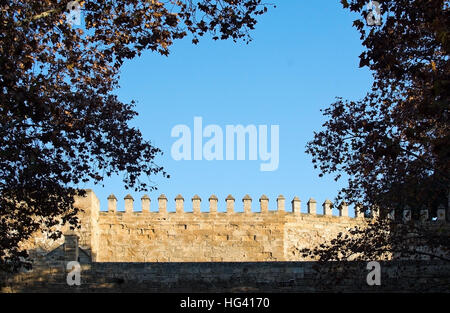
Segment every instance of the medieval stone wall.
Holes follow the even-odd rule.
[[[322,263],[303,260],[298,250],[307,247],[314,247],[357,225],[362,227],[372,220],[362,217],[348,218],[348,206],[344,203],[338,207],[339,216],[332,216],[331,202],[325,200],[319,213],[314,198],[307,202],[306,213],[302,213],[300,199],[294,198],[291,203],[291,209],[286,210],[284,197],[278,197],[275,211],[269,209],[269,199],[263,195],[259,200],[259,211],[252,210],[252,199],[247,195],[243,200],[243,210],[235,210],[235,199],[229,195],[226,200],[226,212],[218,212],[218,199],[214,195],[209,198],[209,212],[201,211],[201,199],[195,195],[192,201],[192,212],[185,212],[183,197],[177,196],[175,200],[175,212],[167,212],[167,197],[161,195],[158,200],[158,212],[150,211],[150,198],[142,197],[142,210],[135,211],[133,197],[125,196],[125,211],[117,211],[117,200],[112,194],[108,199],[108,211],[101,211],[98,199],[92,190],[88,190],[85,197],[76,199],[76,206],[82,209],[79,216],[81,228],[73,232],[63,228],[64,237],[55,241],[47,239],[46,234],[39,233],[24,244],[31,254],[34,264],[31,270],[22,269],[19,273],[0,272],[0,292],[95,291],[157,292],[222,291],[284,291],[293,292],[318,291],[447,291],[450,284],[450,265],[444,261],[427,261],[395,260],[382,263],[382,286],[369,286],[366,281],[367,271],[366,262]],[[81,266],[81,286],[70,286],[65,279],[71,269],[67,267],[70,261],[78,261]],[[445,218],[445,211],[438,209],[437,221],[427,222],[448,228]],[[406,210],[402,217],[407,220],[411,216]]]
[[[291,201],[291,208],[286,209],[286,199],[280,195],[276,200],[276,210],[269,210],[269,199],[265,196],[259,198],[259,211],[252,209],[252,199],[248,196],[244,196],[242,210],[235,209],[235,200],[231,195],[225,199],[226,212],[218,212],[218,199],[214,195],[209,198],[209,211],[201,210],[201,200],[197,195],[192,198],[192,212],[186,212],[184,198],[180,195],[175,198],[175,212],[168,212],[168,199],[162,194],[158,199],[158,212],[150,211],[150,198],[142,196],[142,210],[136,211],[132,196],[125,196],[125,211],[117,211],[117,200],[114,195],[108,196],[108,211],[101,211],[98,198],[92,190],[88,190],[85,197],[76,199],[76,206],[81,209],[80,218],[81,228],[76,231],[81,249],[90,255],[93,262],[226,262],[295,261],[304,260],[298,251],[304,248],[312,248],[332,239],[338,234],[356,226],[363,227],[372,221],[355,212],[356,219],[348,216],[348,206],[344,203],[338,206],[339,216],[332,216],[332,203],[326,199],[319,213],[315,199],[311,199],[306,203],[306,213],[302,213],[300,200],[296,197]],[[54,241],[48,240],[45,234],[37,234],[23,246],[32,252],[42,256],[63,244],[64,238]],[[445,212],[438,211],[438,222],[445,222]]]
[[[99,211],[98,200],[92,191],[88,191],[87,198],[76,202],[85,212],[83,219],[91,229],[90,233],[80,233],[80,246],[86,248],[89,241],[94,261],[101,262],[171,262],[270,261],[301,260],[298,249],[315,246],[334,237],[338,232],[345,232],[348,228],[367,223],[367,219],[361,217],[355,218],[348,217],[348,207],[344,204],[339,207],[340,216],[331,216],[331,202],[327,201],[323,206],[323,214],[317,214],[316,201],[311,198],[307,204],[308,213],[301,213],[301,202],[297,197],[291,201],[292,209],[286,211],[284,197],[279,196],[277,200],[277,211],[269,210],[269,199],[263,195],[259,200],[260,212],[252,211],[252,199],[247,195],[243,200],[243,212],[235,212],[235,198],[230,196],[225,200],[227,212],[217,212],[218,198],[212,195],[209,200],[209,213],[200,210],[201,200],[197,195],[192,198],[192,212],[185,212],[183,197],[179,196],[175,199],[175,212],[167,212],[167,198],[162,194],[158,199],[158,212],[150,212],[150,200],[146,195],[142,199],[142,211],[134,211],[134,199],[130,196],[125,196],[125,211],[117,211],[117,200],[112,194],[108,199],[108,211]]]
[[[54,260],[37,266],[31,271],[12,274],[0,272],[0,292],[170,292],[336,292],[449,292],[450,280],[450,263],[441,261],[403,261],[381,262],[380,285],[367,285],[368,272],[366,262],[348,262],[340,268],[331,263],[321,264],[318,269],[316,262],[205,262],[109,263],[110,262],[81,263],[80,285],[68,285],[66,279],[69,272],[65,267],[65,262]]]
[[[249,213],[219,213],[215,214],[205,213],[169,213],[165,214],[153,213],[133,213],[129,214],[121,213],[105,213],[101,212],[98,221],[98,248],[96,261],[101,262],[195,262],[218,261],[271,261],[300,260],[296,248],[310,247],[332,238],[340,231],[344,231],[349,227],[364,223],[361,219],[342,218],[329,216],[313,217],[306,214],[294,214],[287,212]]]

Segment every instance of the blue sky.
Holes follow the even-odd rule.
[[[306,210],[306,202],[311,196],[317,200],[319,209],[324,200],[328,198],[332,200],[345,181],[335,182],[331,176],[318,177],[319,171],[314,169],[309,155],[304,152],[306,144],[325,121],[319,109],[329,106],[337,96],[349,99],[360,99],[371,86],[372,76],[368,70],[358,68],[359,61],[358,57],[363,50],[358,33],[352,26],[355,15],[343,9],[339,1],[279,1],[276,8],[261,17],[252,35],[253,41],[249,44],[226,41],[213,41],[206,37],[197,45],[192,45],[189,39],[176,41],[168,58],[149,52],[125,64],[121,71],[120,88],[117,92],[122,101],[137,100],[136,110],[140,115],[131,123],[140,129],[145,137],[166,153],[155,161],[166,168],[171,176],[170,180],[156,175],[151,180],[159,189],[148,194],[152,200],[152,210],[156,210],[158,194],[164,193],[169,199],[169,210],[174,210],[174,197],[181,193],[185,199],[185,208],[190,211],[192,195],[197,194],[202,198],[202,210],[208,209],[208,197],[215,193],[219,198],[219,211],[225,209],[225,197],[231,193],[236,199],[236,210],[242,210],[242,197],[248,193],[253,199],[253,209],[259,209],[259,197],[264,193],[270,198],[270,209],[275,209],[277,194],[283,194],[287,198],[286,205],[290,209],[290,200],[297,195],[302,201],[302,211]],[[171,129],[178,124],[186,124],[193,130],[194,116],[202,116],[204,125],[217,124],[224,129],[227,124],[280,125],[280,161],[278,170],[271,172],[261,172],[259,168],[261,161],[174,161],[170,155],[171,146],[177,139],[171,137]],[[90,185],[82,186],[94,190],[101,202],[102,211],[107,209],[106,197],[113,192],[119,200],[118,209],[123,211],[124,203],[123,198],[127,193],[119,176],[104,180],[105,187]],[[135,210],[140,209],[141,194],[130,192],[135,199]]]

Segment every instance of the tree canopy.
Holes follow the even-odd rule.
[[[321,175],[333,173],[338,180],[344,173],[348,178],[348,185],[339,192],[336,202],[343,200],[361,207],[361,211],[382,218],[365,229],[353,229],[351,238],[341,235],[329,244],[305,252],[305,256],[313,256],[323,260],[348,260],[356,255],[362,259],[382,257],[388,253],[410,257],[434,256],[442,259],[442,251],[449,253],[450,249],[447,232],[434,228],[430,231],[429,224],[412,223],[402,227],[402,211],[408,208],[412,214],[412,220],[419,220],[422,211],[430,210],[428,221],[436,217],[438,208],[446,210],[448,215],[450,184],[450,132],[449,109],[450,71],[449,54],[450,40],[449,35],[450,21],[448,1],[438,0],[379,0],[382,22],[378,24],[366,20],[372,13],[365,0],[342,1],[343,8],[360,14],[353,24],[360,34],[364,51],[360,56],[360,67],[368,67],[373,74],[374,81],[371,89],[364,98],[356,101],[339,98],[323,112],[327,119],[322,130],[315,133],[313,140],[308,143],[307,152],[312,155],[315,166],[320,169]],[[397,214],[393,222],[385,219],[393,209]],[[422,249],[424,244],[428,250]]]
[[[141,191],[155,188],[147,177],[157,174],[169,177],[162,167],[157,165],[155,157],[163,152],[143,137],[139,130],[129,126],[129,121],[135,117],[134,103],[121,103],[114,92],[118,85],[121,66],[125,60],[134,58],[148,49],[166,56],[175,40],[189,36],[195,45],[203,35],[209,34],[214,39],[251,40],[249,33],[255,26],[257,17],[268,10],[259,0],[160,1],[156,0],[77,1],[82,10],[83,27],[75,27],[66,20],[68,1],[36,1],[0,0],[0,233],[0,263],[19,264],[21,259],[27,256],[26,251],[19,250],[19,243],[28,238],[37,230],[50,230],[52,226],[68,222],[75,227],[77,209],[73,207],[73,195],[84,193],[76,188],[84,182],[100,183],[105,176],[124,173],[124,186]],[[53,230],[51,237],[56,238],[61,235]]]
[[[367,67],[372,71],[374,79],[373,86],[364,99],[354,101],[340,98],[323,112],[327,119],[322,131],[315,133],[314,139],[308,143],[307,150],[313,157],[313,161],[323,174],[334,174],[337,180],[344,173],[348,175],[348,186],[342,190],[338,198],[350,202],[363,204],[366,210],[372,207],[402,209],[409,205],[416,213],[424,207],[431,208],[435,217],[437,207],[446,206],[450,183],[449,64],[449,10],[444,0],[379,1],[382,15],[381,25],[367,26],[366,16],[370,13],[365,0],[343,1],[343,7],[362,15],[353,24],[360,33],[364,51],[360,56],[360,67]]]

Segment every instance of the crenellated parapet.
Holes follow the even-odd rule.
[[[196,194],[188,200],[179,194],[170,202],[163,193],[156,200],[155,210],[150,210],[152,201],[148,195],[142,195],[140,209],[131,195],[124,196],[124,206],[119,209],[116,196],[112,194],[107,198],[108,208],[100,211],[100,202],[92,190],[87,190],[86,195],[75,199],[75,204],[79,209],[80,228],[74,230],[62,229],[63,237],[51,243],[45,234],[34,237],[26,248],[39,250],[34,256],[33,271],[21,272],[22,277],[3,279],[27,290],[33,278],[40,283],[36,286],[48,288],[50,281],[54,290],[60,292],[62,287],[71,292],[75,289],[66,285],[67,263],[74,261],[80,262],[82,271],[82,287],[91,293],[94,288],[117,288],[124,291],[123,282],[133,290],[149,291],[149,286],[159,293],[162,285],[171,292],[177,284],[186,284],[187,290],[192,291],[192,281],[201,282],[201,286],[214,286],[227,282],[243,286],[286,286],[286,291],[304,291],[317,281],[336,281],[334,264],[327,273],[333,274],[328,280],[321,272],[318,277],[315,258],[307,258],[301,253],[302,249],[318,247],[355,227],[365,227],[379,216],[379,209],[371,209],[370,217],[366,217],[359,204],[354,205],[354,217],[349,216],[350,205],[345,202],[334,204],[329,200],[325,200],[318,212],[316,199],[310,198],[303,209],[300,198],[293,197],[288,208],[285,196],[279,195],[273,203],[266,195],[259,196],[259,209],[250,195],[245,195],[239,202],[230,194],[223,200],[212,194],[207,200],[208,205],[202,204],[202,199]],[[395,290],[402,290],[411,283],[403,284],[405,279],[423,282],[428,279],[430,286],[448,286],[448,266],[435,260],[425,260],[424,266],[416,267],[417,261],[404,260],[391,254],[389,261],[381,263],[383,286],[392,291],[391,282],[399,283]],[[386,217],[405,223],[424,223],[425,227],[437,225],[436,229],[450,233],[450,226],[446,221],[446,211],[443,206],[433,210],[434,219],[428,208],[423,207],[418,211],[407,207],[400,211],[391,210]],[[361,291],[361,286],[372,292],[374,287],[366,284],[366,263],[349,262],[342,269],[347,270],[352,266],[349,277],[357,279],[355,283],[348,279],[344,280],[343,287]],[[12,290],[10,286],[4,287],[0,284],[0,290]],[[124,277],[119,284],[118,277]]]
[[[92,190],[88,190],[85,197],[77,198],[75,202],[80,209],[80,228],[75,231],[79,239],[79,248],[91,256],[93,261],[102,262],[185,262],[244,261],[296,261],[304,259],[298,252],[304,248],[312,248],[335,238],[340,233],[346,233],[350,228],[366,226],[378,217],[378,210],[373,209],[370,217],[362,213],[359,204],[352,205],[355,214],[350,214],[350,205],[345,202],[334,204],[328,199],[321,204],[322,208],[318,210],[316,200],[310,197],[303,208],[301,198],[296,196],[288,200],[281,194],[273,202],[264,193],[256,201],[248,194],[238,201],[230,194],[224,199],[220,199],[215,195],[211,195],[205,202],[198,194],[188,198],[180,194],[170,200],[163,194],[153,200],[147,195],[140,197],[140,205],[135,203],[135,199],[129,194],[124,197],[123,207],[119,208],[117,197],[112,194],[107,198],[107,210],[100,208],[100,202]],[[432,218],[427,208],[421,208],[418,222],[440,225],[446,222],[446,212],[443,207],[437,209],[437,217]],[[404,223],[417,222],[409,207],[400,212],[390,211],[388,217]],[[64,242],[59,241],[49,246],[53,249]],[[42,238],[38,242],[41,247],[46,238]]]
[[[240,213],[249,214],[290,213],[297,215],[301,214],[301,200],[296,196],[292,199],[290,209],[286,208],[286,200],[283,195],[279,195],[276,200],[276,207],[270,210],[270,199],[264,194],[258,199],[259,203],[259,209],[254,208],[253,199],[247,194],[242,199],[242,211],[236,211],[236,200],[232,195],[228,195],[224,200],[225,204],[224,211],[219,211],[219,198],[215,195],[211,195],[208,200],[208,210],[202,210],[202,200],[198,195],[194,195],[191,199],[190,207],[193,211],[186,211],[186,206],[184,197],[180,194],[174,198],[174,210],[169,210],[168,198],[162,193],[157,199],[157,211],[154,212],[150,210],[151,200],[148,195],[144,195],[141,199],[141,208],[136,210],[133,197],[127,194],[124,199],[125,207],[123,211],[117,211],[117,200],[116,195],[112,194],[107,198],[108,202],[107,212],[112,214],[117,213],[123,213],[127,214],[136,213],[159,213],[163,214],[172,213],[192,213],[196,214],[205,213]],[[310,197],[307,203],[307,212],[302,214],[321,215],[317,211],[317,201]],[[332,216],[332,209],[333,205],[330,200],[326,200],[323,204],[323,215]],[[338,206],[339,216],[344,217],[348,217],[348,205],[344,202]],[[360,213],[357,217],[361,217]]]
[[[323,206],[327,208],[323,214],[317,211],[317,201],[310,197],[303,211],[301,199],[296,196],[288,200],[281,194],[273,202],[264,193],[256,201],[248,194],[239,200],[229,194],[225,199],[220,199],[215,195],[211,195],[205,202],[198,194],[188,198],[180,194],[170,200],[163,193],[152,201],[148,195],[142,195],[139,206],[131,195],[127,195],[123,198],[124,207],[118,209],[118,201],[116,195],[112,194],[107,198],[108,208],[101,210],[98,206],[95,228],[98,250],[97,261],[131,261],[135,262],[156,261],[279,261],[299,259],[293,252],[303,243],[308,245],[321,242],[350,227],[367,223],[365,218],[353,218],[348,216],[348,206],[343,202],[338,208],[339,214],[333,217],[331,201],[326,200]]]
[[[253,200],[249,194],[245,195],[242,199],[241,211],[236,209],[236,200],[232,195],[228,195],[224,200],[225,203],[223,211],[219,211],[219,198],[215,195],[211,195],[208,199],[208,210],[202,210],[202,200],[198,195],[194,195],[190,200],[190,208],[193,210],[186,210],[187,206],[184,197],[179,193],[175,198],[171,205],[166,196],[162,193],[157,199],[157,211],[150,211],[151,200],[148,195],[142,196],[140,209],[135,207],[134,198],[130,195],[125,195],[124,200],[125,206],[123,211],[117,211],[117,200],[116,195],[112,194],[107,198],[108,204],[107,212],[111,214],[119,213],[124,214],[142,213],[163,214],[174,213],[178,214],[189,213],[199,214],[209,213],[213,214],[220,213],[268,214],[281,213],[279,214],[305,215],[331,217],[329,216],[356,218],[365,218],[361,212],[360,205],[354,204],[354,215],[350,217],[349,212],[349,205],[344,201],[335,206],[328,198],[322,204],[322,208],[321,212],[317,212],[317,201],[311,197],[307,202],[306,212],[302,213],[301,201],[296,195],[291,201],[291,207],[286,209],[286,200],[283,195],[279,195],[276,200],[276,206],[271,210],[269,198],[264,194],[258,199],[259,203],[258,209],[254,207]],[[422,207],[418,221],[430,221],[430,214],[428,209]],[[401,213],[402,221],[407,222],[412,219],[410,207],[406,207]],[[438,221],[446,221],[446,209],[442,207],[437,210],[437,217],[433,220]],[[387,217],[394,219],[396,215],[395,211],[391,210]],[[372,210],[371,218],[376,218],[378,215],[378,210]],[[333,208],[336,207],[338,214],[333,216]],[[169,210],[170,206],[174,210]]]

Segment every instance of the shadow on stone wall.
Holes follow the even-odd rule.
[[[368,286],[367,281],[368,271],[366,262],[348,262],[344,263],[330,262],[325,263],[309,262],[183,262],[161,263],[92,263],[80,258],[81,274],[81,286],[69,286],[66,280],[68,272],[66,268],[67,262],[56,254],[54,259],[35,264],[32,270],[12,274],[0,273],[0,292],[201,292],[450,292],[450,264],[440,261],[403,261],[381,262],[381,285]]]

